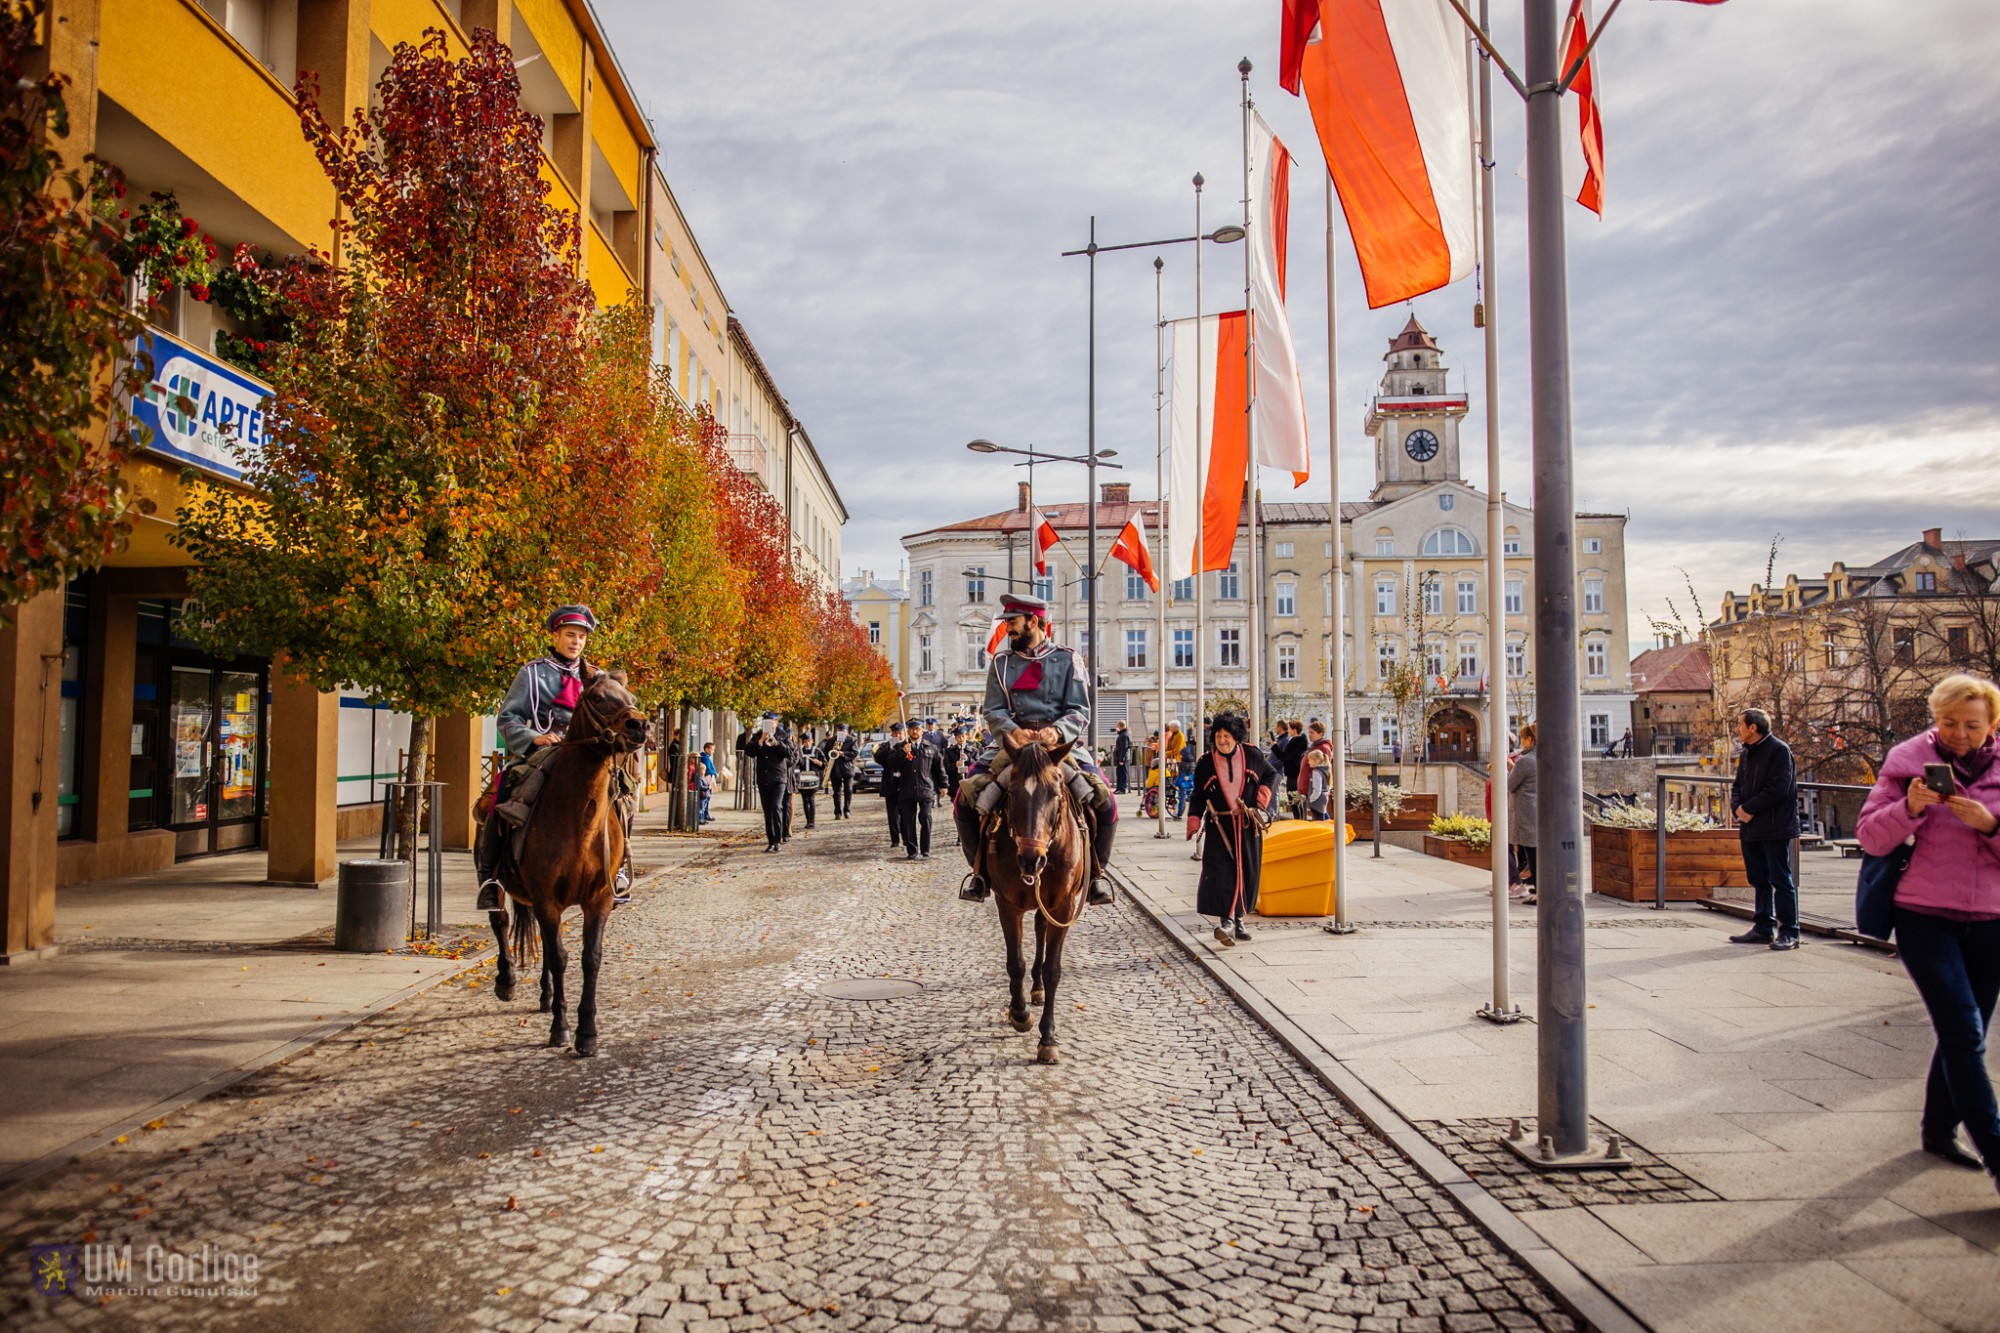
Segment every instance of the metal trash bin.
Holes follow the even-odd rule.
[[[411,900],[411,867],[407,861],[388,859],[356,859],[339,864],[334,948],[342,952],[385,952],[405,944]]]

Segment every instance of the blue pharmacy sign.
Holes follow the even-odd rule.
[[[262,451],[266,420],[265,401],[270,391],[261,381],[168,335],[150,329],[137,340],[137,350],[150,354],[154,364],[153,380],[132,407],[138,422],[152,433],[146,448],[227,480],[241,481],[244,461]]]

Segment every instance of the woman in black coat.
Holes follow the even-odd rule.
[[[1243,743],[1248,729],[1242,718],[1226,714],[1215,719],[1210,749],[1195,765],[1187,837],[1193,839],[1205,819],[1208,824],[1197,896],[1197,911],[1220,918],[1214,937],[1227,948],[1251,938],[1244,926],[1244,913],[1256,906],[1261,867],[1262,825],[1252,811],[1268,810],[1279,773],[1259,749]]]

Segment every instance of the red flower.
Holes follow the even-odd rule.
[[[197,301],[207,303],[210,299],[210,288],[205,284],[195,284],[190,287],[190,291]]]
[[[180,234],[183,238],[191,236],[197,231],[197,224],[193,219],[183,217],[181,221]]]

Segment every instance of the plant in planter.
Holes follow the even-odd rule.
[[[1442,839],[1465,842],[1470,848],[1482,850],[1490,847],[1492,827],[1490,821],[1479,817],[1461,814],[1448,816],[1437,816],[1432,819],[1429,831],[1431,835]]]
[[[1400,785],[1385,782],[1372,787],[1367,774],[1357,771],[1351,771],[1346,774],[1343,786],[1347,805],[1351,808],[1361,809],[1378,808],[1384,819],[1392,818],[1401,812],[1407,802],[1408,795]]]
[[[238,331],[218,330],[214,341],[219,357],[253,374],[268,378],[281,349],[291,341],[291,321],[277,290],[277,279],[283,268],[267,255],[260,260],[246,243],[237,247],[230,263],[219,270],[211,287],[213,303],[236,321]]]
[[[1660,815],[1649,805],[1608,807],[1591,815],[1591,890],[1629,901],[1651,900],[1658,885]],[[1748,887],[1735,830],[1724,828],[1699,812],[1669,808],[1665,813],[1666,843],[1666,897],[1671,900],[1707,899],[1717,887]]]
[[[152,202],[133,210],[127,233],[114,248],[113,258],[127,278],[144,269],[149,287],[156,293],[183,286],[197,301],[210,301],[219,249],[213,238],[201,232],[195,220],[185,217],[173,192],[151,192]]]

